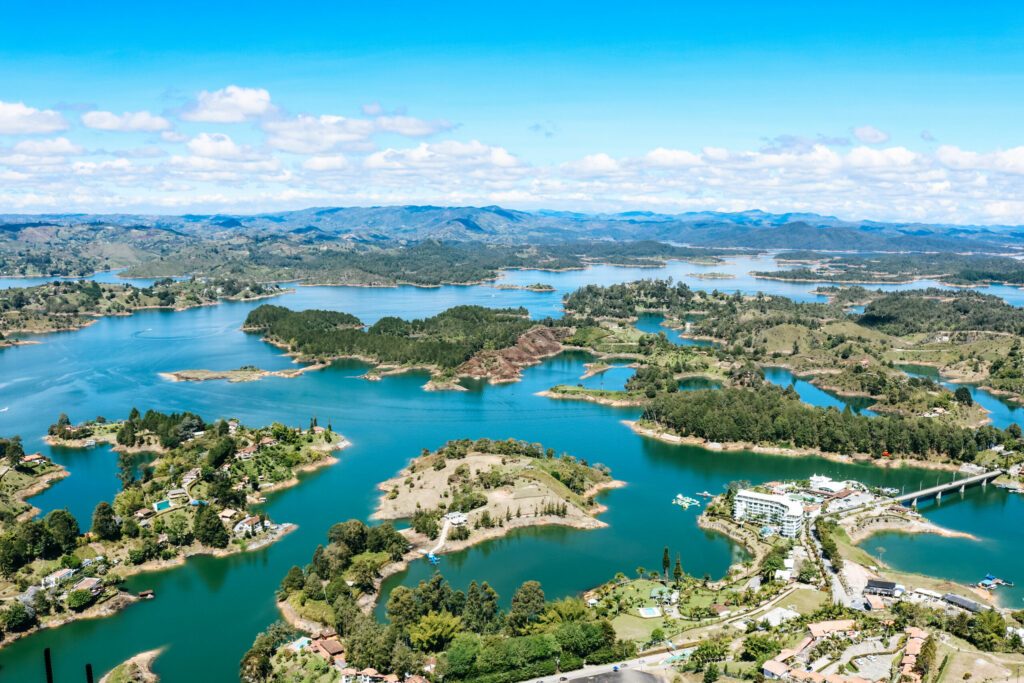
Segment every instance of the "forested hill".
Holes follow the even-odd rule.
[[[172,239],[176,236],[217,240],[232,236],[285,235],[312,242],[342,239],[358,243],[406,242],[430,239],[521,244],[586,239],[653,240],[692,245],[782,249],[917,251],[979,251],[988,245],[1020,243],[1020,236],[1013,228],[881,223],[870,221],[846,220],[814,214],[772,214],[756,211],[734,213],[704,212],[669,214],[636,211],[611,214],[591,214],[546,211],[526,212],[496,207],[383,206],[379,207],[330,207],[251,215],[192,215],[176,216],[55,214],[35,216],[0,215],[0,235],[11,239],[25,233],[36,240],[78,232],[131,231],[150,240]]]
[[[971,291],[953,291],[930,288],[923,290],[912,290],[889,293],[876,299],[866,306],[864,313],[858,320],[860,324],[894,335],[904,335],[923,332],[954,331],[985,331],[1010,333],[1018,335],[1024,334],[1024,311],[1009,304],[998,297]]]
[[[365,357],[382,363],[431,365],[452,370],[483,349],[502,349],[514,345],[521,334],[537,324],[529,319],[525,308],[493,309],[477,306],[457,306],[430,318],[407,321],[394,317],[384,317],[366,330],[361,328],[358,319],[350,314],[318,310],[297,312],[280,306],[264,305],[251,311],[245,322],[245,330],[263,333],[269,340],[283,346],[307,359],[325,359],[349,356]]]

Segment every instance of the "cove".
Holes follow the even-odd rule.
[[[636,417],[640,411],[535,396],[555,384],[577,384],[589,356],[566,353],[526,370],[521,383],[493,386],[470,383],[468,392],[423,392],[426,374],[410,373],[370,383],[360,378],[367,366],[348,361],[292,379],[270,378],[248,384],[166,382],[157,373],[193,368],[229,369],[248,364],[274,370],[293,366],[276,348],[238,330],[247,313],[260,302],[231,302],[179,312],[145,311],[129,317],[106,318],[81,331],[40,336],[41,344],[0,350],[0,408],[0,434],[22,434],[29,450],[41,450],[69,468],[71,475],[31,501],[44,510],[68,506],[87,527],[92,507],[117,491],[115,454],[104,448],[82,451],[49,449],[40,438],[62,410],[75,422],[101,415],[115,420],[134,407],[196,412],[206,418],[235,417],[255,426],[278,420],[297,427],[314,415],[353,441],[336,465],[302,476],[300,486],[271,494],[264,508],[272,519],[297,523],[300,528],[267,549],[220,559],[197,556],[181,567],[129,579],[127,590],[153,589],[157,596],[108,619],[78,622],[25,638],[0,650],[0,680],[31,681],[41,678],[43,647],[54,649],[57,680],[77,680],[86,661],[102,672],[139,651],[167,645],[155,668],[165,681],[235,680],[239,660],[257,633],[277,617],[272,594],[290,565],[304,565],[332,523],[353,517],[367,519],[375,506],[376,483],[393,475],[423,448],[436,448],[451,438],[520,438],[608,465],[629,486],[605,493],[604,530],[531,529],[442,558],[440,570],[460,589],[473,579],[490,582],[506,602],[521,581],[537,578],[551,597],[575,593],[622,572],[632,574],[637,566],[655,567],[665,544],[680,555],[689,574],[720,576],[741,554],[726,540],[695,527],[696,510],[683,511],[669,502],[677,493],[718,492],[728,481],[804,477],[816,473],[894,487],[910,486],[935,472],[841,464],[818,458],[792,458],[674,446],[637,436],[619,421]],[[534,318],[561,314],[561,295],[587,283],[602,284],[697,271],[693,264],[672,264],[661,270],[603,267],[560,273],[519,271],[503,275],[503,279],[550,282],[559,291],[549,294],[482,286],[390,289],[303,287],[271,301],[286,306],[350,311],[369,324],[385,314],[422,318],[454,305],[526,306]],[[750,293],[775,286],[813,301],[812,286],[749,279]],[[419,580],[431,570],[422,560],[389,581],[386,588]],[[694,286],[724,290],[747,285],[739,276],[727,281],[694,280]],[[742,258],[729,266],[739,271],[770,268],[770,260]],[[1014,528],[997,528],[1009,538],[1001,548],[1012,548]]]

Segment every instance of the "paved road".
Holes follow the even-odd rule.
[[[671,655],[662,653],[604,665],[595,665],[587,666],[577,670],[545,677],[531,679],[522,683],[555,683],[563,678],[568,681],[601,677],[612,675],[608,680],[638,681],[648,677],[641,675],[634,675],[654,671],[659,671],[665,668],[659,663]],[[617,676],[613,670],[617,666],[621,668]]]

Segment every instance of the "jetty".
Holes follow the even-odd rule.
[[[908,504],[912,507],[916,507],[919,501],[934,498],[940,502],[944,493],[955,491],[962,494],[967,487],[978,485],[984,487],[1004,473],[1002,469],[994,470],[956,480],[898,496],[894,499],[902,504]]]

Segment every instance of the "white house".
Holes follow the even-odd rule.
[[[76,573],[76,569],[64,568],[51,573],[43,578],[40,585],[44,588],[50,588],[55,587],[72,577]]]
[[[456,511],[446,513],[445,518],[452,526],[462,526],[468,523],[468,517],[464,512]]]
[[[255,516],[250,516],[238,522],[233,528],[233,533],[237,536],[241,536],[248,532],[252,534],[255,534],[263,530],[264,526],[261,522],[259,517]]]

